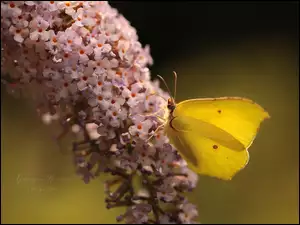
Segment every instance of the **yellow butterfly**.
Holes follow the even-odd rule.
[[[171,142],[181,155],[187,162],[190,168],[199,174],[207,175],[225,180],[231,180],[234,175],[246,166],[249,160],[249,154],[247,149],[250,147],[259,129],[261,122],[270,117],[268,113],[260,106],[254,102],[248,99],[239,97],[203,98],[187,100],[176,104],[172,96],[168,101],[169,116],[164,126],[165,133]],[[176,94],[176,86],[177,76],[174,71],[175,79],[175,90],[174,97]],[[163,81],[166,84],[162,77],[159,76]]]

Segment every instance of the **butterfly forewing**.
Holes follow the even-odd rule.
[[[199,99],[195,99],[184,101],[178,104],[177,105],[174,111],[173,116],[178,117],[186,116],[194,118],[213,125],[228,133],[244,145],[245,149],[249,147],[254,139],[262,121],[267,118],[269,118],[269,114],[261,107],[257,104],[250,100],[242,98],[233,97],[229,98],[223,97],[225,98],[215,98]]]

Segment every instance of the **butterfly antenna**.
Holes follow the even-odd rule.
[[[171,93],[169,88],[168,87],[168,86],[163,78],[164,77],[162,77],[159,75],[157,75],[163,82],[165,85],[168,91],[170,96],[171,96]]]
[[[174,100],[176,100],[177,85],[177,73],[174,71],[173,70],[174,76]]]
[[[151,95],[155,95],[159,97],[160,97],[167,102],[168,102],[168,99],[167,99],[160,95],[156,93],[152,93],[154,94],[150,94],[151,97]]]

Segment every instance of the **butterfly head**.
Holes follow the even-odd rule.
[[[167,107],[171,114],[172,114],[176,107],[175,99],[176,95],[177,78],[177,75],[175,71],[173,72],[174,74],[174,78],[175,82],[174,87],[174,98],[172,97],[168,98],[167,105]],[[163,78],[159,75],[157,75],[163,82],[165,85],[167,89],[169,94],[171,95],[169,96],[173,96],[171,94],[171,92],[167,84]]]
[[[168,102],[167,107],[171,113],[172,112],[173,112],[176,106],[174,99],[172,97],[168,99]]]

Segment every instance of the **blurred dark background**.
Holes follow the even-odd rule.
[[[137,30],[141,44],[150,44],[154,65],[150,68],[153,79],[157,73],[162,75],[171,87],[173,83],[172,73],[174,69],[179,74],[178,93],[178,101],[190,98],[203,97],[238,96],[250,98],[264,107],[271,114],[271,119],[264,122],[250,150],[250,163],[232,181],[226,182],[200,175],[198,188],[190,196],[191,201],[198,205],[201,223],[299,223],[299,84],[299,29],[298,2],[211,2],[115,2],[110,4],[126,17]],[[105,210],[102,178],[86,185],[75,175],[71,156],[62,156],[52,138],[57,131],[55,128],[48,128],[39,121],[29,102],[9,96],[2,87],[1,94],[1,126],[2,196],[1,205],[2,223],[115,223],[115,217],[123,210]]]
[[[111,5],[118,9],[131,23],[137,30],[140,40],[143,45],[150,44],[151,48],[151,54],[155,61],[153,68],[154,73],[168,60],[178,60],[178,56],[185,57],[207,51],[208,49],[222,48],[242,42],[248,39],[259,38],[267,40],[271,40],[279,36],[291,38],[294,43],[298,43],[298,29],[299,24],[298,9],[299,4],[295,1],[264,1],[254,2],[248,1],[241,2],[219,1],[202,2],[194,1],[176,1],[170,2],[154,1],[124,2],[112,1]]]

